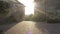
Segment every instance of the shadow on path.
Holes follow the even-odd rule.
[[[60,23],[53,24],[49,24],[40,22],[36,22],[36,27],[44,33],[42,34],[60,34]]]
[[[14,26],[19,23],[20,22],[16,23],[6,24],[0,25],[0,34],[5,34],[3,33],[7,31]]]

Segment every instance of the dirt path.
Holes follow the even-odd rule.
[[[60,34],[60,24],[50,24],[39,22],[26,21],[22,21],[24,22],[21,22],[17,24],[4,33],[5,34]]]

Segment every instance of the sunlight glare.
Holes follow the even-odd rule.
[[[25,6],[25,15],[35,14],[34,13],[34,0],[17,0],[20,2],[24,4]]]

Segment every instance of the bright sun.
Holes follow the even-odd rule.
[[[34,13],[34,0],[17,0],[20,2],[24,4],[25,6],[25,15],[35,14]]]

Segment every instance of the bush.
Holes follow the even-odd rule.
[[[27,21],[33,21],[33,14],[29,14],[31,15],[25,15],[25,16],[24,20]]]
[[[54,18],[56,19],[47,19],[47,23],[60,23],[60,19],[58,18]]]

